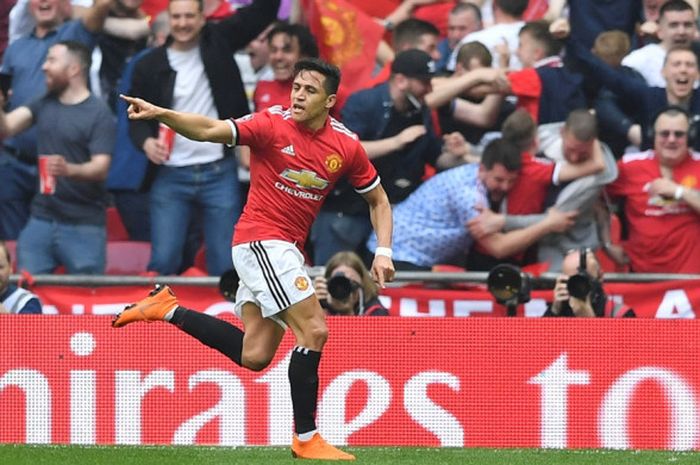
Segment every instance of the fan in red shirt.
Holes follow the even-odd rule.
[[[689,115],[680,107],[670,107],[660,113],[654,122],[654,149],[646,152],[625,155],[619,163],[619,178],[606,188],[612,197],[624,198],[624,217],[628,226],[629,238],[622,244],[633,272],[700,273],[700,197],[697,190],[700,178],[700,154],[688,149]]]
[[[269,60],[274,76],[274,80],[262,80],[258,81],[253,97],[255,111],[261,111],[276,105],[280,105],[285,108],[290,107],[290,93],[292,89],[295,62],[303,58],[319,58],[318,46],[315,38],[307,27],[297,24],[279,23],[268,33]],[[337,117],[349,94],[342,84],[336,95],[336,103],[331,110],[331,114]]]
[[[339,68],[317,59],[303,59],[295,64],[290,108],[285,111],[280,106],[235,120],[215,120],[201,115],[181,113],[158,107],[140,99],[123,97],[130,104],[128,111],[130,119],[158,119],[189,139],[219,143],[250,145],[252,151],[250,197],[234,233],[233,262],[240,281],[235,300],[235,310],[244,323],[245,332],[223,320],[179,306],[172,290],[167,286],[157,288],[146,298],[128,307],[114,319],[113,326],[120,327],[136,321],[165,320],[230,358],[239,365],[257,371],[264,369],[274,357],[287,327],[291,327],[297,342],[290,359],[289,374],[295,429],[291,453],[298,458],[333,460],[354,460],[353,456],[330,445],[317,432],[315,419],[318,391],[318,370],[322,350],[328,335],[324,312],[315,294],[297,244],[302,245],[323,200],[341,176],[346,176],[354,187],[369,203],[372,222],[377,234],[379,243],[371,269],[372,276],[380,286],[393,279],[394,271],[390,250],[392,227],[391,207],[376,172],[356,136],[328,114],[335,103],[340,77]]]

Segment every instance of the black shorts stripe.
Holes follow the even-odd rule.
[[[271,294],[279,310],[283,308],[283,303],[280,296],[278,294],[277,289],[275,289],[274,284],[270,278],[270,270],[268,270],[267,265],[263,260],[262,253],[257,247],[258,242],[251,242],[251,249],[255,256]]]
[[[280,310],[291,306],[291,301],[286,294],[282,285],[275,273],[268,255],[261,243],[259,241],[251,242],[251,249],[254,253],[261,269],[263,273],[264,278],[273,297]]]

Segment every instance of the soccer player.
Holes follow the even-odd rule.
[[[303,245],[311,225],[323,201],[340,177],[346,176],[354,187],[368,202],[379,245],[371,269],[372,278],[381,286],[394,278],[394,268],[391,258],[392,217],[390,204],[377,174],[356,136],[328,114],[335,102],[341,74],[338,68],[317,59],[307,59],[296,62],[290,108],[273,107],[265,111],[237,119],[221,120],[161,108],[140,99],[124,96],[129,105],[128,114],[130,119],[157,119],[189,139],[219,143],[249,145],[255,155],[251,160],[251,186],[248,201],[234,231],[232,254],[234,266],[240,278],[235,307],[244,324],[245,332],[226,322],[199,312],[180,307],[173,292],[168,286],[158,287],[146,298],[128,307],[112,321],[116,328],[137,321],[165,320],[225,355],[241,366],[257,371],[264,369],[272,359],[288,326],[294,332],[297,344],[290,359],[289,374],[295,425],[292,456],[310,459],[354,460],[353,456],[337,449],[323,440],[316,430],[315,418],[318,390],[318,368],[322,350],[328,334],[323,310],[314,292],[297,244]]]

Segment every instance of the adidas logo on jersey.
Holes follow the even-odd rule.
[[[295,153],[293,145],[290,144],[282,149],[281,152],[288,155],[293,156],[295,156]]]

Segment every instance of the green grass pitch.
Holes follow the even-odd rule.
[[[15,465],[120,465],[252,465],[263,464],[338,463],[325,461],[311,462],[292,459],[288,448],[272,447],[128,446],[45,446],[0,444],[0,464]],[[700,464],[700,452],[581,450],[503,449],[468,448],[355,447],[344,448],[357,456],[356,464],[397,465],[427,464],[432,465],[566,465],[570,464],[583,465],[657,465],[664,464],[681,465]]]

